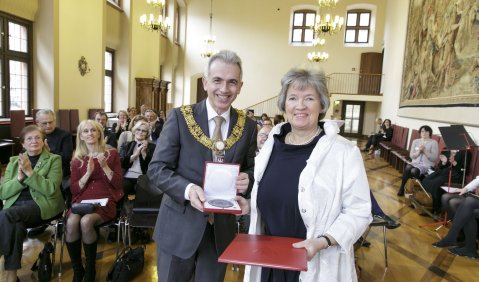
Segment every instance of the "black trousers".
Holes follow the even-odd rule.
[[[136,178],[128,178],[124,177],[123,180],[123,187],[125,196],[130,195],[135,195],[136,193],[135,187],[137,183],[138,179]]]
[[[194,282],[223,282],[226,271],[226,264],[219,263],[215,245],[214,227],[207,223],[205,231],[203,235],[202,240],[197,250],[192,257],[186,259],[182,259],[173,255],[164,252],[157,243],[157,260],[158,282],[189,282],[194,272]]]
[[[463,228],[466,239],[465,243],[465,247],[468,251],[472,252],[476,252],[476,247],[477,223],[473,213],[474,210],[479,208],[479,199],[474,196],[464,196],[458,206],[452,222],[452,226],[447,235],[443,240],[449,240],[455,242],[458,235],[461,229]]]
[[[0,211],[0,224],[1,228],[0,237],[0,257],[2,254],[5,258],[5,270],[15,270],[21,268],[21,260],[23,249],[23,242],[26,236],[26,228],[34,227],[40,225],[45,222],[41,217],[41,211],[38,205],[32,200],[27,201],[18,201],[11,207]]]

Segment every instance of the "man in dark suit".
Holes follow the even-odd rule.
[[[106,144],[108,148],[115,148],[115,150],[118,146],[116,135],[115,133],[108,129],[108,117],[106,113],[104,112],[96,112],[95,115],[95,121],[96,121],[102,125],[104,129],[104,136]]]
[[[232,51],[221,51],[210,58],[203,82],[204,88],[208,94],[207,99],[193,105],[174,109],[170,113],[164,127],[148,170],[148,175],[152,184],[162,190],[164,194],[153,237],[157,244],[158,266],[158,281],[189,282],[194,273],[194,281],[223,281],[227,265],[216,262],[218,257],[232,240],[236,229],[235,216],[230,214],[209,214],[202,211],[205,198],[202,188],[205,161],[212,161],[214,150],[216,162],[224,157],[224,162],[240,164],[240,173],[236,180],[237,193],[248,194],[253,184],[253,174],[256,143],[256,123],[245,117],[244,113],[231,107],[242,87],[242,74],[241,59]],[[219,143],[212,137],[215,131],[217,115],[225,118],[220,127],[224,150],[221,158],[216,147]],[[245,200],[238,196],[240,203]]]
[[[145,117],[147,120],[150,126],[150,137],[152,141],[156,144],[157,140],[160,135],[163,128],[164,122],[163,120],[158,119],[158,115],[157,115],[156,111],[152,110],[153,109],[149,109],[145,111]]]

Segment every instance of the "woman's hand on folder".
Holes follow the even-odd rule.
[[[241,215],[249,214],[250,212],[250,205],[249,201],[244,198],[245,197],[240,196],[236,196],[235,199],[240,207],[242,212],[241,211]]]
[[[293,244],[291,245],[295,248],[305,248],[307,252],[308,261],[310,261],[320,250],[328,248],[328,244],[326,240],[323,238],[315,238],[313,239],[309,239],[299,242]]]

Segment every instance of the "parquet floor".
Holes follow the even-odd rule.
[[[435,249],[430,244],[447,232],[447,228],[441,228],[438,233],[434,232],[434,228],[420,226],[434,222],[431,218],[418,215],[415,210],[407,205],[404,198],[397,198],[396,193],[400,183],[400,173],[391,167],[381,158],[363,154],[364,162],[367,172],[370,186],[374,194],[384,211],[392,217],[399,220],[402,226],[394,230],[387,230],[389,267],[385,270],[382,228],[378,227],[373,227],[367,239],[373,244],[368,248],[360,248],[356,253],[359,264],[362,269],[360,281],[425,281],[429,282],[438,281],[479,281],[479,261],[454,256],[448,253],[446,249]],[[49,231],[34,239],[27,239],[24,244],[23,267],[19,272],[20,281],[37,281],[30,268],[51,232]],[[115,244],[105,242],[106,230],[102,230],[102,238],[98,247],[97,268],[97,281],[106,281],[107,272],[115,258]],[[145,257],[145,270],[133,281],[156,281],[156,255],[154,242],[147,245]],[[53,281],[72,281],[72,271],[67,251],[64,247],[63,277],[54,277]],[[242,281],[243,267],[238,271],[232,271],[229,265],[225,281],[232,282]],[[0,281],[5,281],[2,258],[0,262]],[[57,253],[57,262],[55,268],[55,276],[58,270],[59,247]]]

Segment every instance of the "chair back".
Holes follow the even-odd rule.
[[[77,109],[71,109],[70,112],[70,131],[74,136],[77,132],[77,128],[80,122],[79,121],[79,110]]]
[[[141,175],[138,179],[136,186],[135,200],[132,211],[135,213],[158,213],[159,211],[163,195],[163,194],[160,190],[153,187],[148,178],[147,175]]]
[[[63,129],[68,132],[72,131],[71,130],[70,125],[70,110],[66,109],[59,109],[57,112],[57,126],[62,129]]]
[[[19,138],[21,133],[21,132],[25,126],[25,111],[23,110],[11,110],[10,113],[10,117],[11,121],[10,128],[11,138]]]
[[[412,147],[411,149],[413,141],[421,137],[420,136],[418,129],[417,131],[417,129],[413,129],[411,135],[410,141],[409,142],[408,151],[411,151]]]

